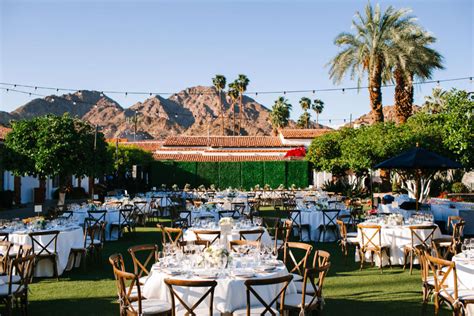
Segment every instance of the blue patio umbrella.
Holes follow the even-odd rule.
[[[420,147],[417,146],[396,156],[377,164],[374,168],[377,169],[397,169],[413,171],[415,172],[416,190],[415,194],[416,200],[416,209],[418,209],[419,191],[418,183],[420,175],[423,170],[430,170],[433,172],[438,170],[453,169],[459,169],[464,167],[461,164],[450,159],[433,152]]]

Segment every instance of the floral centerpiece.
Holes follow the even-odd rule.
[[[264,186],[264,190],[271,190],[271,188],[269,184],[265,184]]]
[[[186,192],[191,190],[191,185],[188,183],[186,183],[184,187],[184,191],[186,191]]]
[[[173,184],[172,189],[172,190],[176,192],[177,191],[179,190],[179,186],[177,184]]]
[[[205,262],[213,266],[219,266],[224,261],[226,266],[230,259],[230,252],[224,247],[220,245],[212,245],[205,249],[204,254],[203,252]]]
[[[216,191],[216,187],[215,184],[211,184],[210,186],[210,190],[212,191]]]
[[[167,187],[166,184],[161,184],[161,189],[162,191],[166,191]]]
[[[260,185],[258,184],[254,186],[254,191],[259,191],[260,189]]]
[[[404,220],[403,215],[399,214],[391,214],[387,217],[386,221],[388,225],[392,225],[393,226],[397,225],[399,226],[403,225]]]
[[[198,188],[199,191],[205,191],[206,189],[207,188],[203,185],[200,185]]]
[[[286,187],[282,184],[281,183],[278,187],[278,190],[284,190],[285,188]]]
[[[28,218],[22,220],[24,224],[29,225],[37,229],[45,229],[46,227],[47,222],[44,217],[40,216],[36,217],[32,217]]]

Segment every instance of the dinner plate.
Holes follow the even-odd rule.
[[[254,271],[250,270],[245,270],[247,269],[242,270],[240,269],[236,269],[231,272],[231,274],[233,277],[246,278],[251,278],[255,275]]]
[[[183,270],[178,268],[167,268],[162,270],[163,272],[169,275],[179,275],[183,273]]]
[[[275,270],[276,268],[276,266],[274,265],[261,265],[256,268],[256,270],[259,272],[270,272]]]
[[[216,279],[218,276],[218,272],[205,270],[199,270],[201,271],[197,271],[194,273],[197,277],[207,279]]]

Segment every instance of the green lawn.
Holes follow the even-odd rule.
[[[324,315],[343,315],[347,314],[368,315],[420,315],[422,310],[421,297],[421,283],[419,271],[415,269],[412,276],[400,267],[388,268],[381,275],[378,269],[368,267],[360,272],[358,264],[353,262],[353,254],[346,265],[339,249],[335,243],[322,243],[317,248],[329,251],[332,255],[332,266],[324,288],[326,303]],[[36,279],[31,288],[29,311],[31,315],[118,315],[119,308],[116,302],[116,290],[111,267],[107,260],[109,255],[116,252],[121,252],[127,261],[128,267],[131,271],[131,261],[127,251],[128,246],[143,243],[160,243],[161,235],[156,228],[138,228],[136,234],[127,234],[119,241],[106,243],[101,264],[88,262],[86,272],[81,268],[64,274],[59,281],[51,279]],[[429,304],[426,315],[433,315],[433,304]]]

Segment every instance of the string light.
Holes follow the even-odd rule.
[[[302,90],[258,91],[248,91],[244,94],[248,95],[267,94],[276,94],[305,93],[327,92],[336,91],[342,91],[343,93],[347,90],[357,90],[369,88],[368,86],[359,86],[355,87],[331,88]],[[13,83],[0,82],[0,85],[5,85],[14,87],[31,88],[45,90],[51,90],[67,92],[83,91],[80,89],[76,89],[55,87],[37,86]],[[141,92],[137,91],[133,92],[129,91],[105,91],[101,91],[101,97],[104,93],[109,94],[123,94],[127,95],[131,94],[136,95],[171,95],[178,94],[175,92]],[[435,83],[438,84],[445,82],[468,80],[472,81],[472,76],[464,77],[444,79],[421,81],[412,83],[415,85],[422,85]],[[188,94],[211,94],[215,95],[217,91],[211,91],[207,92],[191,92]],[[385,85],[381,85],[380,88],[394,87],[396,84],[387,84]]]

